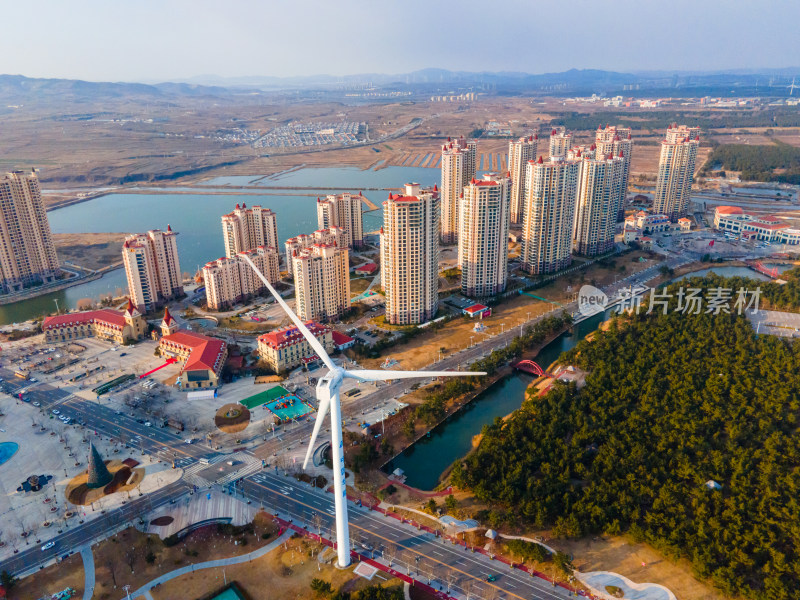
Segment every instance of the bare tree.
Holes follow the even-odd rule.
[[[113,558],[109,558],[105,564],[108,569],[111,576],[114,588],[117,588],[116,573],[117,563]]]
[[[447,587],[447,593],[449,594],[451,590],[452,585],[456,583],[458,575],[456,571],[449,567],[445,575],[445,580]]]
[[[465,580],[461,585],[462,590],[466,596],[466,600],[470,600],[470,599],[475,587],[475,583],[471,576],[468,576]]]
[[[135,546],[133,546],[129,549],[125,551],[125,560],[126,564],[130,567],[132,573],[134,573],[134,567],[136,563],[137,558],[137,554]]]
[[[313,526],[317,529],[319,535],[321,536],[321,530],[323,521],[321,516],[319,513],[315,513],[312,518],[312,522]]]
[[[383,554],[384,558],[388,561],[390,567],[392,566],[394,558],[397,554],[397,548],[395,544],[391,542],[387,542],[384,547]]]

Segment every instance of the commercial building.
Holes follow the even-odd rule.
[[[596,132],[595,143],[598,157],[611,155],[623,159],[623,170],[621,183],[619,189],[619,196],[616,200],[617,222],[624,220],[624,210],[630,172],[630,166],[633,149],[633,142],[631,134],[631,129],[619,126],[606,125],[604,129],[601,125]]]
[[[46,343],[61,342],[90,337],[106,340],[119,344],[124,344],[144,338],[147,331],[147,322],[129,299],[125,312],[108,308],[46,317],[42,325]]]
[[[346,193],[335,195],[330,195],[323,199],[317,198],[317,213],[318,229],[323,230],[339,226],[344,232],[343,243],[338,244],[351,248],[359,248],[363,246],[362,204],[363,200],[361,192],[357,195]]]
[[[740,207],[728,206],[718,206],[715,210],[714,227],[720,231],[732,233],[767,242],[774,242],[792,245],[800,244],[800,231],[772,215],[758,215],[744,212]]]
[[[181,369],[177,382],[182,390],[187,390],[209,388],[215,388],[219,386],[223,367],[228,355],[227,345],[225,341],[186,330],[180,330],[167,310],[161,323],[162,336],[159,342],[159,350],[162,356],[173,357],[184,363]]]
[[[607,157],[591,158],[582,155],[578,160],[580,165],[576,195],[576,202],[573,229],[573,247],[576,253],[587,256],[593,256],[607,252],[613,248],[617,217],[617,209],[624,172],[624,157],[613,157],[610,153]]]
[[[680,218],[686,216],[688,209],[697,153],[699,145],[699,128],[673,125],[668,128],[665,138],[661,143],[661,150],[653,208],[655,212],[668,215],[672,222],[676,222]]]
[[[385,318],[388,323],[398,325],[418,324],[433,318],[438,309],[439,215],[439,198],[437,193],[432,191],[421,191],[418,183],[405,184],[405,194],[389,195],[389,199],[383,203],[384,223],[381,232],[381,261],[382,283],[386,298]]]
[[[319,359],[315,352],[297,327],[291,326],[267,333],[258,338],[258,350],[259,358],[275,372],[279,373]],[[313,321],[304,323],[311,333],[323,346],[327,352],[333,352],[334,344],[331,329]]]
[[[557,127],[552,130],[549,142],[549,153],[551,157],[565,157],[568,151],[573,145],[573,137],[572,133],[568,132],[562,127]]]
[[[510,223],[518,224],[522,222],[523,218],[525,195],[525,181],[527,162],[535,160],[538,154],[538,134],[509,141],[508,170],[511,182]]]
[[[475,177],[477,166],[477,143],[473,140],[467,141],[462,137],[455,140],[448,138],[447,143],[442,147],[441,168],[441,190],[440,199],[441,205],[440,232],[442,244],[452,244],[458,242],[459,205],[463,187]]]
[[[59,265],[49,224],[42,200],[38,177],[35,171],[30,172],[16,171],[7,174],[0,179],[0,254],[0,293],[20,292],[25,288],[35,284],[54,282],[60,275]]]
[[[177,249],[176,234],[168,224],[166,231],[151,230],[146,233],[129,235],[124,241],[122,251],[123,261],[126,273],[130,298],[141,313],[150,312],[166,303],[183,295],[182,278]]]
[[[275,249],[279,248],[277,229],[276,215],[271,209],[262,207],[258,205],[248,208],[244,202],[241,206],[237,203],[233,212],[223,215],[221,218],[225,249],[225,254],[229,259],[241,252],[262,246]]]
[[[509,228],[511,183],[509,179],[493,174],[488,174],[480,181],[474,181],[464,187],[461,209],[459,240],[460,263],[462,271],[461,290],[463,295],[470,297],[486,297],[493,296],[504,291],[507,283],[508,239]]]
[[[522,240],[521,265],[524,270],[532,274],[540,274],[556,272],[567,267],[571,262],[576,191],[580,166],[579,161],[557,157],[552,157],[545,163],[541,157],[535,162],[529,162],[527,168],[528,187]]]
[[[644,211],[640,211],[632,215],[628,216],[625,220],[625,226],[627,227],[639,229],[647,233],[652,233],[664,231],[671,229],[671,222],[668,215],[662,214],[652,214]]]
[[[232,258],[223,257],[205,264],[203,268],[203,274],[206,291],[207,307],[211,310],[223,310],[265,291],[266,287],[243,257],[249,257],[271,284],[279,281],[279,257],[277,251],[273,248],[267,248],[262,246],[245,252],[238,253]]]
[[[316,244],[335,245],[339,247],[347,247],[345,232],[343,228],[336,226],[332,226],[327,228],[315,231],[311,234],[301,234],[293,238],[289,238],[285,243],[286,263],[288,268],[292,268],[292,257],[294,253]]]
[[[302,320],[330,321],[337,318],[350,308],[350,288],[348,251],[346,247],[338,247],[334,245],[317,244],[296,252],[292,259],[295,288],[295,311]]]

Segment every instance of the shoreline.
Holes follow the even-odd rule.
[[[22,302],[51,293],[60,291],[86,283],[100,279],[106,274],[118,269],[122,268],[122,264],[120,263],[95,271],[91,274],[83,277],[73,278],[68,281],[64,282],[48,287],[39,287],[27,294],[22,294],[19,296],[12,298],[0,296],[0,306],[6,306]],[[29,319],[21,323],[29,322],[33,320]]]
[[[448,412],[442,419],[433,425],[377,467],[378,471],[385,474],[384,468],[395,459],[439,427],[445,424],[451,417],[455,416],[463,409],[469,406],[481,395],[514,373],[513,367],[509,363],[498,369],[491,381],[478,389],[468,392],[457,400],[453,407],[452,412]],[[572,327],[574,323],[554,333],[543,341],[537,348],[527,351],[517,359],[522,360],[526,358],[534,358],[546,346]],[[419,490],[422,491],[437,491],[443,484],[452,468],[452,463],[441,474],[437,484],[433,490]],[[472,450],[467,453],[461,459],[467,456]]]

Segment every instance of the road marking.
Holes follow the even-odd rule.
[[[482,581],[482,579],[437,559],[431,557],[415,549],[400,543],[401,547],[415,554],[417,554],[450,569],[458,572],[467,577],[480,582],[485,583],[489,586],[494,588],[500,592],[505,592],[505,593],[521,600],[527,600],[519,595],[504,589],[489,582]],[[359,526],[353,523],[349,523],[349,526],[370,535],[377,537],[387,542],[394,543],[394,542],[371,530]],[[298,499],[290,497],[292,501],[312,510],[316,510],[311,506],[306,504]],[[252,482],[255,486],[263,488],[276,494],[277,491],[264,485]]]

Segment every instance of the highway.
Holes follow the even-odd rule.
[[[416,579],[427,582],[444,591],[449,583],[452,590],[464,594],[468,588],[470,597],[547,600],[566,598],[569,592],[546,581],[466,548],[377,512],[348,501],[350,533],[355,549],[363,554],[377,558],[383,554],[386,561],[391,556],[396,570],[410,572]],[[254,502],[258,502],[277,510],[277,516],[331,539],[334,525],[334,499],[333,495],[267,469],[243,480],[236,492]],[[497,580],[490,582],[485,580],[492,574]]]
[[[422,580],[431,579],[444,589],[450,584],[452,588],[464,592],[468,588],[472,597],[526,598],[549,600],[566,596],[567,592],[546,582],[435,537],[373,511],[358,507],[350,503],[351,534],[363,552],[366,544],[379,552],[396,547],[395,563],[404,566]],[[98,403],[85,400],[46,383],[33,383],[16,378],[11,370],[0,368],[4,388],[14,399],[22,388],[27,388],[26,397],[48,415],[54,410],[73,418],[73,424],[83,428],[84,434],[112,437],[161,460],[175,460],[177,467],[189,467],[201,458],[210,458],[218,454],[202,443],[185,444],[182,436],[168,428],[148,427],[142,421]],[[100,517],[69,529],[55,538],[56,546],[42,553],[39,544],[0,563],[0,569],[19,574],[72,551],[86,543],[103,537],[142,514],[148,512],[189,492],[191,486],[184,481],[178,481],[143,497],[132,500]],[[238,489],[245,496],[287,517],[304,522],[313,528],[316,514],[320,516],[322,531],[330,533],[333,522],[333,496],[277,474],[270,469],[245,478]],[[428,366],[436,370],[462,369],[493,350],[505,345],[519,334],[516,326]],[[382,385],[362,397],[343,401],[344,414],[350,418],[388,398],[402,397],[409,382],[399,381]],[[299,423],[294,429],[264,443],[256,452],[260,457],[269,458],[288,447],[308,441],[312,420]],[[617,283],[616,289],[642,283],[655,276],[660,265],[654,265]],[[688,261],[672,258],[667,263],[671,268]],[[578,307],[573,302],[562,309],[573,313]],[[490,574],[498,579],[492,583],[484,580]],[[532,324],[547,315],[542,315],[528,322]]]
[[[35,544],[30,548],[19,553],[10,558],[0,562],[0,571],[7,571],[17,576],[35,569],[49,561],[70,554],[83,545],[93,541],[103,539],[115,531],[124,528],[140,516],[149,513],[160,506],[175,501],[190,490],[190,486],[179,480],[152,493],[127,501],[124,505],[108,511],[99,518],[92,518],[87,522],[68,529],[54,538],[55,546],[45,551],[41,551],[42,544]]]
[[[70,416],[73,420],[71,426],[85,427],[86,435],[102,435],[122,441],[131,447],[164,460],[175,459],[176,467],[184,467],[203,457],[209,457],[217,454],[202,444],[186,444],[180,433],[168,428],[162,428],[155,425],[148,427],[142,422],[122,412],[114,410],[99,403],[88,401],[47,383],[33,383],[15,377],[12,371],[0,367],[0,375],[4,380],[3,385],[8,394],[16,398],[21,389],[28,388],[24,396],[30,400],[31,408],[39,408],[49,415],[55,410],[59,411],[59,416]],[[35,407],[33,403],[39,403],[40,407]]]

